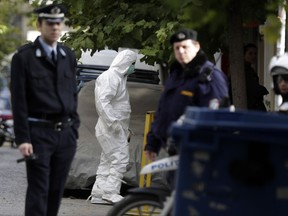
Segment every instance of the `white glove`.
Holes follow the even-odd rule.
[[[117,122],[112,123],[111,128],[112,132],[117,133],[115,134],[119,134],[122,129],[122,128],[119,122],[115,121]]]

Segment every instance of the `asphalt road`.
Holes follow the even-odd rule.
[[[24,207],[26,188],[27,187],[26,178],[25,163],[21,163],[17,164],[16,161],[21,156],[17,149],[13,149],[8,145],[5,144],[4,146],[0,147],[0,208],[0,216],[24,216]],[[74,198],[70,197],[64,197],[60,208],[58,216],[105,216],[111,207],[107,205],[97,205],[91,204],[84,199]]]

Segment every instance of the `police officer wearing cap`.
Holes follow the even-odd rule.
[[[25,216],[56,216],[58,212],[65,184],[72,160],[75,154],[78,135],[78,128],[80,123],[77,111],[76,68],[76,59],[74,53],[67,47],[57,42],[60,37],[66,10],[64,6],[53,4],[34,10],[38,17],[37,26],[41,34],[34,42],[25,45],[19,48],[13,57],[11,65],[11,91],[12,107],[16,140],[19,149],[24,158],[29,158],[32,154],[38,157],[30,157],[35,160],[27,160],[26,162],[28,185],[25,206]]]
[[[145,147],[145,153],[149,160],[155,160],[157,155],[162,147],[166,149],[166,145],[168,134],[168,130],[172,122],[176,121],[184,112],[187,106],[208,107],[211,100],[216,99],[220,100],[228,98],[228,86],[227,79],[224,73],[215,67],[213,63],[208,60],[204,52],[201,50],[199,42],[197,40],[197,32],[191,29],[183,29],[176,32],[171,36],[170,40],[176,60],[170,67],[170,74],[165,83],[164,90],[161,96],[151,129],[147,136],[147,143]]]

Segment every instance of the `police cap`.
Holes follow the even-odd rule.
[[[48,21],[48,22],[52,22],[57,23],[61,22],[64,20],[64,16],[67,11],[66,7],[64,5],[60,4],[51,4],[40,8],[35,9],[34,11],[38,16],[38,18],[42,18]]]
[[[189,29],[182,29],[180,30],[179,30],[173,34],[170,38],[170,43],[171,45],[176,42],[181,42],[181,41],[190,39],[196,41],[197,41],[197,32],[195,30]]]

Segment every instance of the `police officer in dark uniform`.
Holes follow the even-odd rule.
[[[16,142],[21,153],[26,160],[28,187],[26,196],[25,213],[26,216],[56,216],[59,208],[64,189],[65,184],[72,160],[75,154],[78,135],[78,128],[80,123],[77,111],[76,68],[76,59],[74,53],[67,47],[57,42],[61,35],[66,8],[62,5],[53,4],[34,10],[38,16],[37,25],[41,35],[33,42],[20,47],[13,57],[11,65],[11,94]]]
[[[157,155],[162,147],[166,149],[166,144],[168,136],[168,129],[173,121],[175,121],[184,113],[186,106],[208,107],[211,100],[216,99],[220,100],[228,98],[228,84],[227,79],[224,73],[215,67],[215,65],[208,61],[206,56],[200,48],[200,44],[197,40],[197,32],[190,29],[182,29],[173,34],[170,39],[170,42],[173,48],[174,54],[177,61],[172,64],[170,70],[170,74],[165,83],[164,90],[161,96],[151,129],[147,136],[147,143],[145,147],[145,153],[149,160],[155,160]]]

